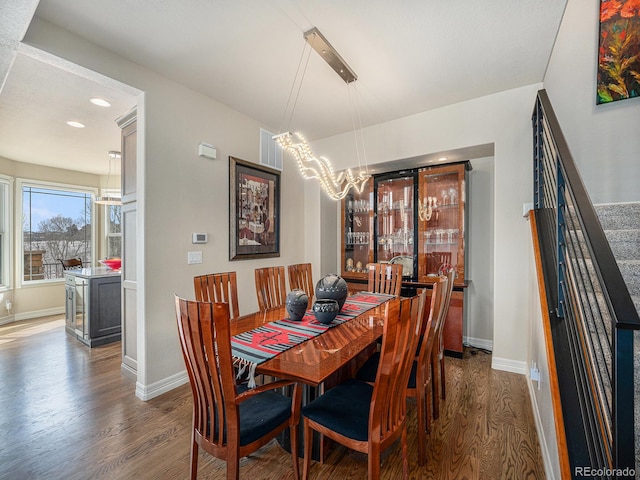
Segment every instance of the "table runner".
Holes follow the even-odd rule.
[[[231,339],[232,353],[234,364],[239,367],[238,378],[242,376],[247,368],[250,369],[247,376],[249,389],[255,387],[255,370],[258,365],[293,347],[322,334],[329,329],[348,321],[394,297],[393,295],[367,292],[361,292],[347,298],[340,312],[333,321],[328,325],[317,322],[312,310],[308,310],[300,321],[294,321],[287,319],[275,321],[234,336]]]

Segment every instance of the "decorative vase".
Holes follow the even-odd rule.
[[[338,302],[333,299],[318,299],[314,304],[312,309],[315,317],[317,321],[323,324],[330,324],[335,318],[339,312],[340,308]]]
[[[337,301],[340,309],[341,309],[345,302],[348,294],[348,289],[346,281],[341,277],[335,274],[327,274],[317,282],[315,291],[316,295],[316,299],[332,299]]]
[[[299,289],[294,289],[288,293],[286,297],[286,309],[290,320],[297,321],[302,319],[307,309],[308,303],[308,296],[303,290]]]

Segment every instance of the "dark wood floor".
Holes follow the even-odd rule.
[[[90,349],[64,334],[63,320],[50,318],[0,326],[0,479],[188,479],[191,414],[191,396],[188,384],[147,402],[139,401],[134,394],[135,385],[120,375],[120,343]],[[524,376],[490,370],[491,356],[481,351],[466,350],[464,359],[446,358],[448,395],[443,411],[428,440],[428,466],[420,468],[417,464],[415,421],[415,408],[410,408],[410,479],[543,479],[544,472]],[[290,457],[275,441],[241,462],[241,477],[255,480],[292,478]],[[366,479],[366,457],[360,454],[337,447],[324,464],[313,463],[311,479]],[[200,453],[199,479],[225,479],[225,463]],[[382,479],[401,479],[400,449],[396,445],[383,456]]]

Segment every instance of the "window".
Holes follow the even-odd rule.
[[[44,281],[63,278],[63,274],[60,259],[79,257],[86,264],[91,265],[93,248],[92,203],[93,191],[42,183],[20,182],[20,188],[22,196],[22,249],[24,254],[23,269],[23,278],[25,282]]]
[[[121,218],[121,205],[105,205],[106,214],[105,217],[106,222],[105,233],[106,231],[107,258],[112,258],[114,257],[121,258],[122,254],[122,241]]]
[[[6,177],[0,177],[0,287],[10,287],[10,271],[9,267],[10,251],[10,241],[11,237],[10,226],[10,194],[11,180]]]

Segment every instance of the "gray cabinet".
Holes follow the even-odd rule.
[[[121,278],[119,272],[113,272],[103,268],[86,268],[81,270],[65,272],[65,303],[66,331],[71,335],[91,347],[121,340]]]

